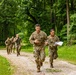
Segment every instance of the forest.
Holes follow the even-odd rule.
[[[11,37],[17,35],[15,34],[19,34],[22,39],[22,42],[27,45],[29,45],[29,37],[34,30],[35,30],[34,28],[35,24],[39,24],[41,25],[41,29],[47,33],[48,36],[51,28],[55,29],[56,35],[58,35],[58,36],[62,42],[63,40],[65,45],[68,45],[66,44],[71,45],[76,44],[76,0],[0,0],[0,45],[4,45],[4,41],[8,38],[6,37]]]

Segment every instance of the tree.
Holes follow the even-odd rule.
[[[17,24],[19,24],[21,21],[19,21],[19,16],[17,14],[18,13],[18,9],[20,9],[18,8],[18,3],[15,0],[2,0],[1,5],[0,5],[0,10],[1,12],[0,12],[0,25],[1,25],[1,35],[2,35],[2,37],[0,37],[1,40],[2,41],[4,42],[6,40],[6,38],[12,36],[15,34],[15,30],[17,29]],[[18,21],[19,21],[19,22]],[[13,33],[14,32],[14,33]]]
[[[69,9],[69,0],[66,0],[66,5],[67,17],[67,43],[69,43],[69,36],[70,24],[70,20]]]
[[[1,34],[0,39],[4,40],[9,36],[15,35],[17,33],[22,34],[20,35],[27,38],[25,39],[24,37],[24,41],[26,40],[28,42],[29,37],[34,30],[34,28],[35,24],[39,23],[41,26],[42,30],[46,32],[47,34],[48,36],[49,34],[49,32],[51,28],[54,28],[56,32],[56,33],[60,38],[60,40],[67,41],[68,43],[69,39],[69,35],[71,37],[70,35],[72,35],[72,31],[75,35],[76,30],[74,29],[76,25],[75,26],[76,21],[75,23],[76,16],[75,18],[76,10],[75,11],[76,7],[76,0],[62,0],[64,1],[60,0],[2,0],[0,3],[0,26],[1,24],[0,31],[0,35],[2,32],[2,36]],[[72,9],[73,7],[73,11]]]

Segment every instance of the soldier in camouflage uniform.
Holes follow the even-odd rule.
[[[50,63],[50,67],[54,68],[53,67],[53,59],[56,59],[58,57],[57,50],[57,45],[54,45],[56,44],[54,43],[59,41],[59,39],[55,34],[55,33],[54,29],[51,29],[50,34],[47,38],[48,46],[49,51],[49,55],[50,59],[49,58]]]
[[[17,56],[21,55],[20,54],[21,48],[21,39],[17,33],[15,38],[16,39],[14,39],[17,52]]]
[[[10,54],[11,47],[10,49],[11,42],[9,36],[5,42],[6,47],[7,51],[7,54]]]
[[[12,38],[10,38],[11,43],[10,48],[11,46],[11,52],[12,54],[12,49],[15,43],[14,41],[14,37],[12,35]]]
[[[45,41],[47,38],[47,37],[46,33],[40,30],[40,25],[38,24],[37,23],[35,27],[36,31],[32,33],[29,39],[30,43],[33,44],[34,52],[35,61],[37,66],[37,72],[40,72],[40,67],[42,66],[45,59]]]
[[[14,38],[13,42],[14,40],[13,45],[13,53],[15,53],[16,49],[16,45],[15,38]]]

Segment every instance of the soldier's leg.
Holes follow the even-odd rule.
[[[13,53],[15,53],[16,46],[17,45],[13,44]]]
[[[51,50],[49,56],[50,57],[49,61],[50,63],[50,67],[53,68],[53,52]]]
[[[9,46],[7,46],[7,54],[9,54]]]
[[[55,60],[58,56],[57,50],[55,50],[54,53],[54,58]]]
[[[35,58],[35,60],[37,68],[37,72],[40,72],[40,65],[39,58]]]
[[[17,56],[21,55],[20,54],[20,46],[18,44],[16,49],[17,51]]]
[[[17,53],[17,57],[19,54],[19,50],[17,45],[16,49]]]
[[[45,62],[45,49],[43,47],[40,53],[40,64],[42,67],[44,60]]]
[[[13,45],[12,43],[11,50],[11,54],[13,51]]]
[[[9,54],[9,50],[7,45],[6,47],[7,51],[7,54]]]
[[[10,53],[12,53],[12,45],[10,45]]]
[[[11,47],[10,44],[8,49],[9,55],[11,52]]]
[[[18,53],[20,56],[21,46],[20,44],[18,48],[19,48],[18,51],[19,49]]]
[[[34,55],[37,68],[37,72],[40,72],[40,60],[39,59],[40,55],[40,51],[35,50]]]

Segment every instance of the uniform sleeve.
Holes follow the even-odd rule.
[[[48,34],[44,33],[45,37],[45,41],[47,41],[47,35]]]
[[[7,43],[7,39],[5,42],[5,46]]]
[[[48,45],[50,45],[50,41],[52,40],[49,40],[49,36],[47,36],[47,41]]]
[[[49,45],[48,40],[48,35],[46,39],[47,45],[46,43],[47,47]]]
[[[48,43],[48,37],[47,35],[47,40],[46,40]]]
[[[34,37],[32,33],[29,39],[30,43],[33,44],[34,44]]]

